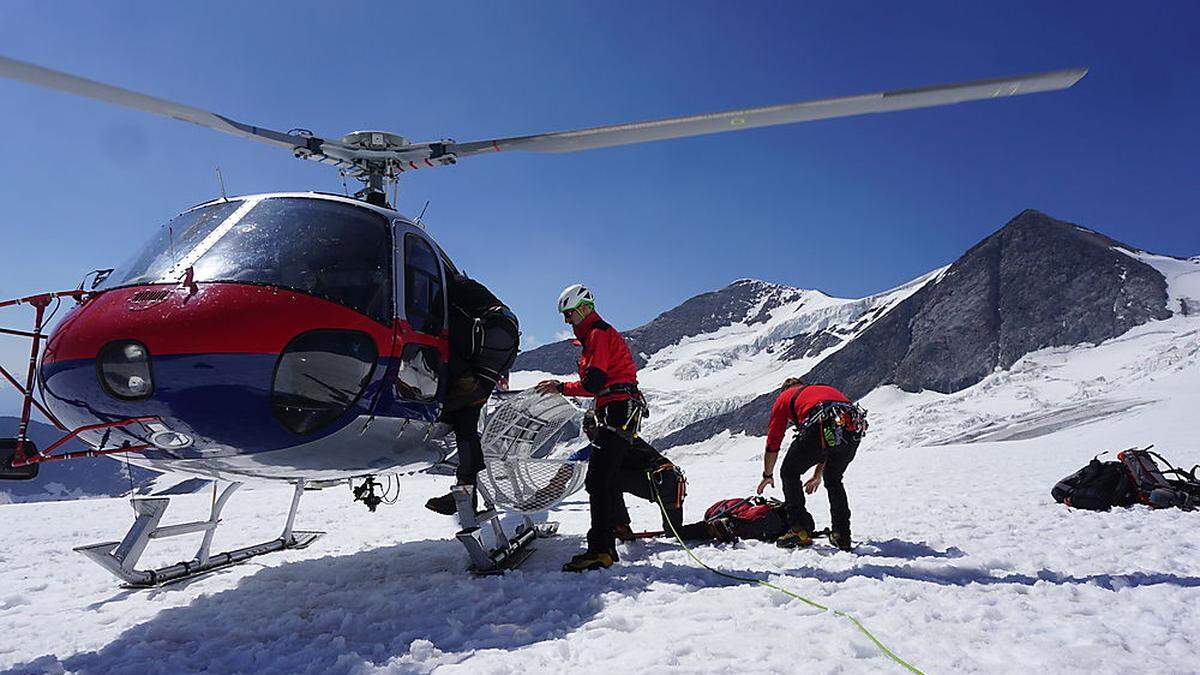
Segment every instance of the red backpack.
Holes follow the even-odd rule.
[[[746,498],[721,500],[713,504],[705,513],[705,521],[719,530],[738,539],[755,539],[772,542],[787,530],[783,509],[784,505],[780,500],[759,496],[753,496]]]

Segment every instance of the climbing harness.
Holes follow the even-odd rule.
[[[823,402],[810,409],[802,423],[793,418],[796,424],[798,436],[814,426],[818,431],[818,435],[822,448],[835,448],[860,439],[868,430],[867,411],[856,404],[845,402]]]
[[[614,433],[630,442],[638,437],[643,419],[649,417],[649,412],[643,396],[637,390],[634,384],[632,391],[632,397],[626,401],[629,413],[623,423],[618,420],[610,420],[606,409],[604,416],[604,421],[599,420],[600,415],[593,413],[596,418],[598,428],[605,429]],[[622,387],[626,385],[614,385],[597,393],[597,397],[613,392],[629,393]]]
[[[754,583],[775,590],[795,599],[799,600],[819,610],[831,613],[835,616],[847,619],[877,647],[883,653],[896,663],[910,672],[920,675],[924,675],[921,671],[901,658],[889,649],[872,634],[860,621],[850,614],[826,606],[765,580],[751,577],[744,577],[724,572],[713,567],[701,560],[685,542],[672,523],[667,522],[668,527],[678,543],[689,556],[693,560],[706,569],[722,577],[748,583]],[[656,491],[655,496],[657,502],[665,517],[666,508]]]

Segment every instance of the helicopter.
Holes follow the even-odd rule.
[[[363,184],[353,197],[315,192],[282,192],[217,198],[187,209],[164,224],[143,247],[117,268],[96,271],[80,288],[0,302],[35,309],[33,331],[0,330],[32,341],[25,382],[0,367],[0,372],[23,396],[17,438],[0,440],[0,479],[32,479],[41,463],[120,453],[133,465],[230,481],[207,521],[159,528],[166,498],[135,499],[136,522],[124,540],[77,548],[130,585],[154,585],[274,550],[306,546],[320,534],[292,530],[302,489],[387,472],[414,473],[445,460],[444,447],[433,438],[446,388],[444,373],[449,359],[446,280],[458,270],[421,221],[401,214],[386,200],[386,186],[413,171],[450,166],[476,155],[511,152],[561,153],[825,119],[920,108],[1070,88],[1088,72],[1080,68],[531,135],[462,142],[446,139],[418,143],[389,131],[365,130],[330,139],[299,128],[283,132],[240,122],[220,114],[1,56],[0,77],[183,121],[285,150],[297,158],[329,165]],[[285,482],[296,486],[284,533],[277,541],[212,556],[207,550],[224,504],[245,480]],[[147,573],[134,568],[148,539],[203,530],[205,539],[194,561]],[[34,409],[66,433],[61,441],[39,451],[25,433]],[[66,300],[74,305],[48,334],[47,311]],[[85,442],[89,450],[60,452],[71,438]]]

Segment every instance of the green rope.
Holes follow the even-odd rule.
[[[710,566],[699,558],[680,536],[674,525],[667,516],[665,506],[657,489],[654,488],[655,497],[670,530],[677,542],[695,562],[719,576],[743,582],[754,583],[775,590],[809,605],[822,611],[830,612],[836,616],[847,619],[886,655],[895,662],[909,671],[918,675],[924,675],[921,671],[898,656],[877,639],[860,621],[848,613],[828,607],[768,581],[751,577],[744,577],[724,572]],[[653,487],[652,475],[647,471],[647,477]]]

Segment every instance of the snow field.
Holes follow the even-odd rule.
[[[521,569],[502,576],[476,578],[465,574],[466,554],[452,537],[451,520],[425,513],[420,504],[443,489],[446,479],[409,480],[400,503],[371,515],[341,488],[305,494],[297,526],[330,532],[307,550],[278,553],[186,583],[149,591],[120,591],[109,575],[68,548],[118,533],[129,521],[128,505],[119,499],[4,506],[7,545],[0,556],[0,628],[8,637],[0,648],[0,667],[19,672],[355,672],[592,672],[631,669],[676,672],[902,672],[847,621],[762,587],[722,579],[700,568],[669,540],[650,540],[621,546],[622,561],[611,570],[581,575],[561,573],[557,567],[581,546],[587,504],[576,498],[556,514],[564,534],[537,543],[538,550]],[[1191,637],[1200,627],[1200,562],[1195,559],[1195,514],[1137,508],[1106,513],[1074,512],[1051,502],[1048,488],[1091,456],[1090,449],[1046,451],[1070,442],[1070,431],[1046,439],[861,453],[846,473],[860,553],[850,556],[821,545],[795,553],[757,542],[695,547],[707,563],[737,575],[761,577],[861,620],[884,644],[925,672],[1018,672],[1036,668],[1056,672],[1192,672],[1198,654]],[[689,476],[688,518],[697,518],[713,500],[750,493],[759,472],[761,439],[732,440],[720,456],[680,459]],[[264,488],[240,494],[229,504],[220,547],[275,536],[288,498],[287,489]],[[176,519],[203,513],[210,497],[188,494],[172,505]],[[658,521],[655,506],[632,500],[634,526],[651,529]],[[167,539],[163,563],[191,555],[184,542]],[[810,503],[819,526],[829,522],[822,491]],[[1200,461],[1195,450],[1168,455],[1182,464]]]

